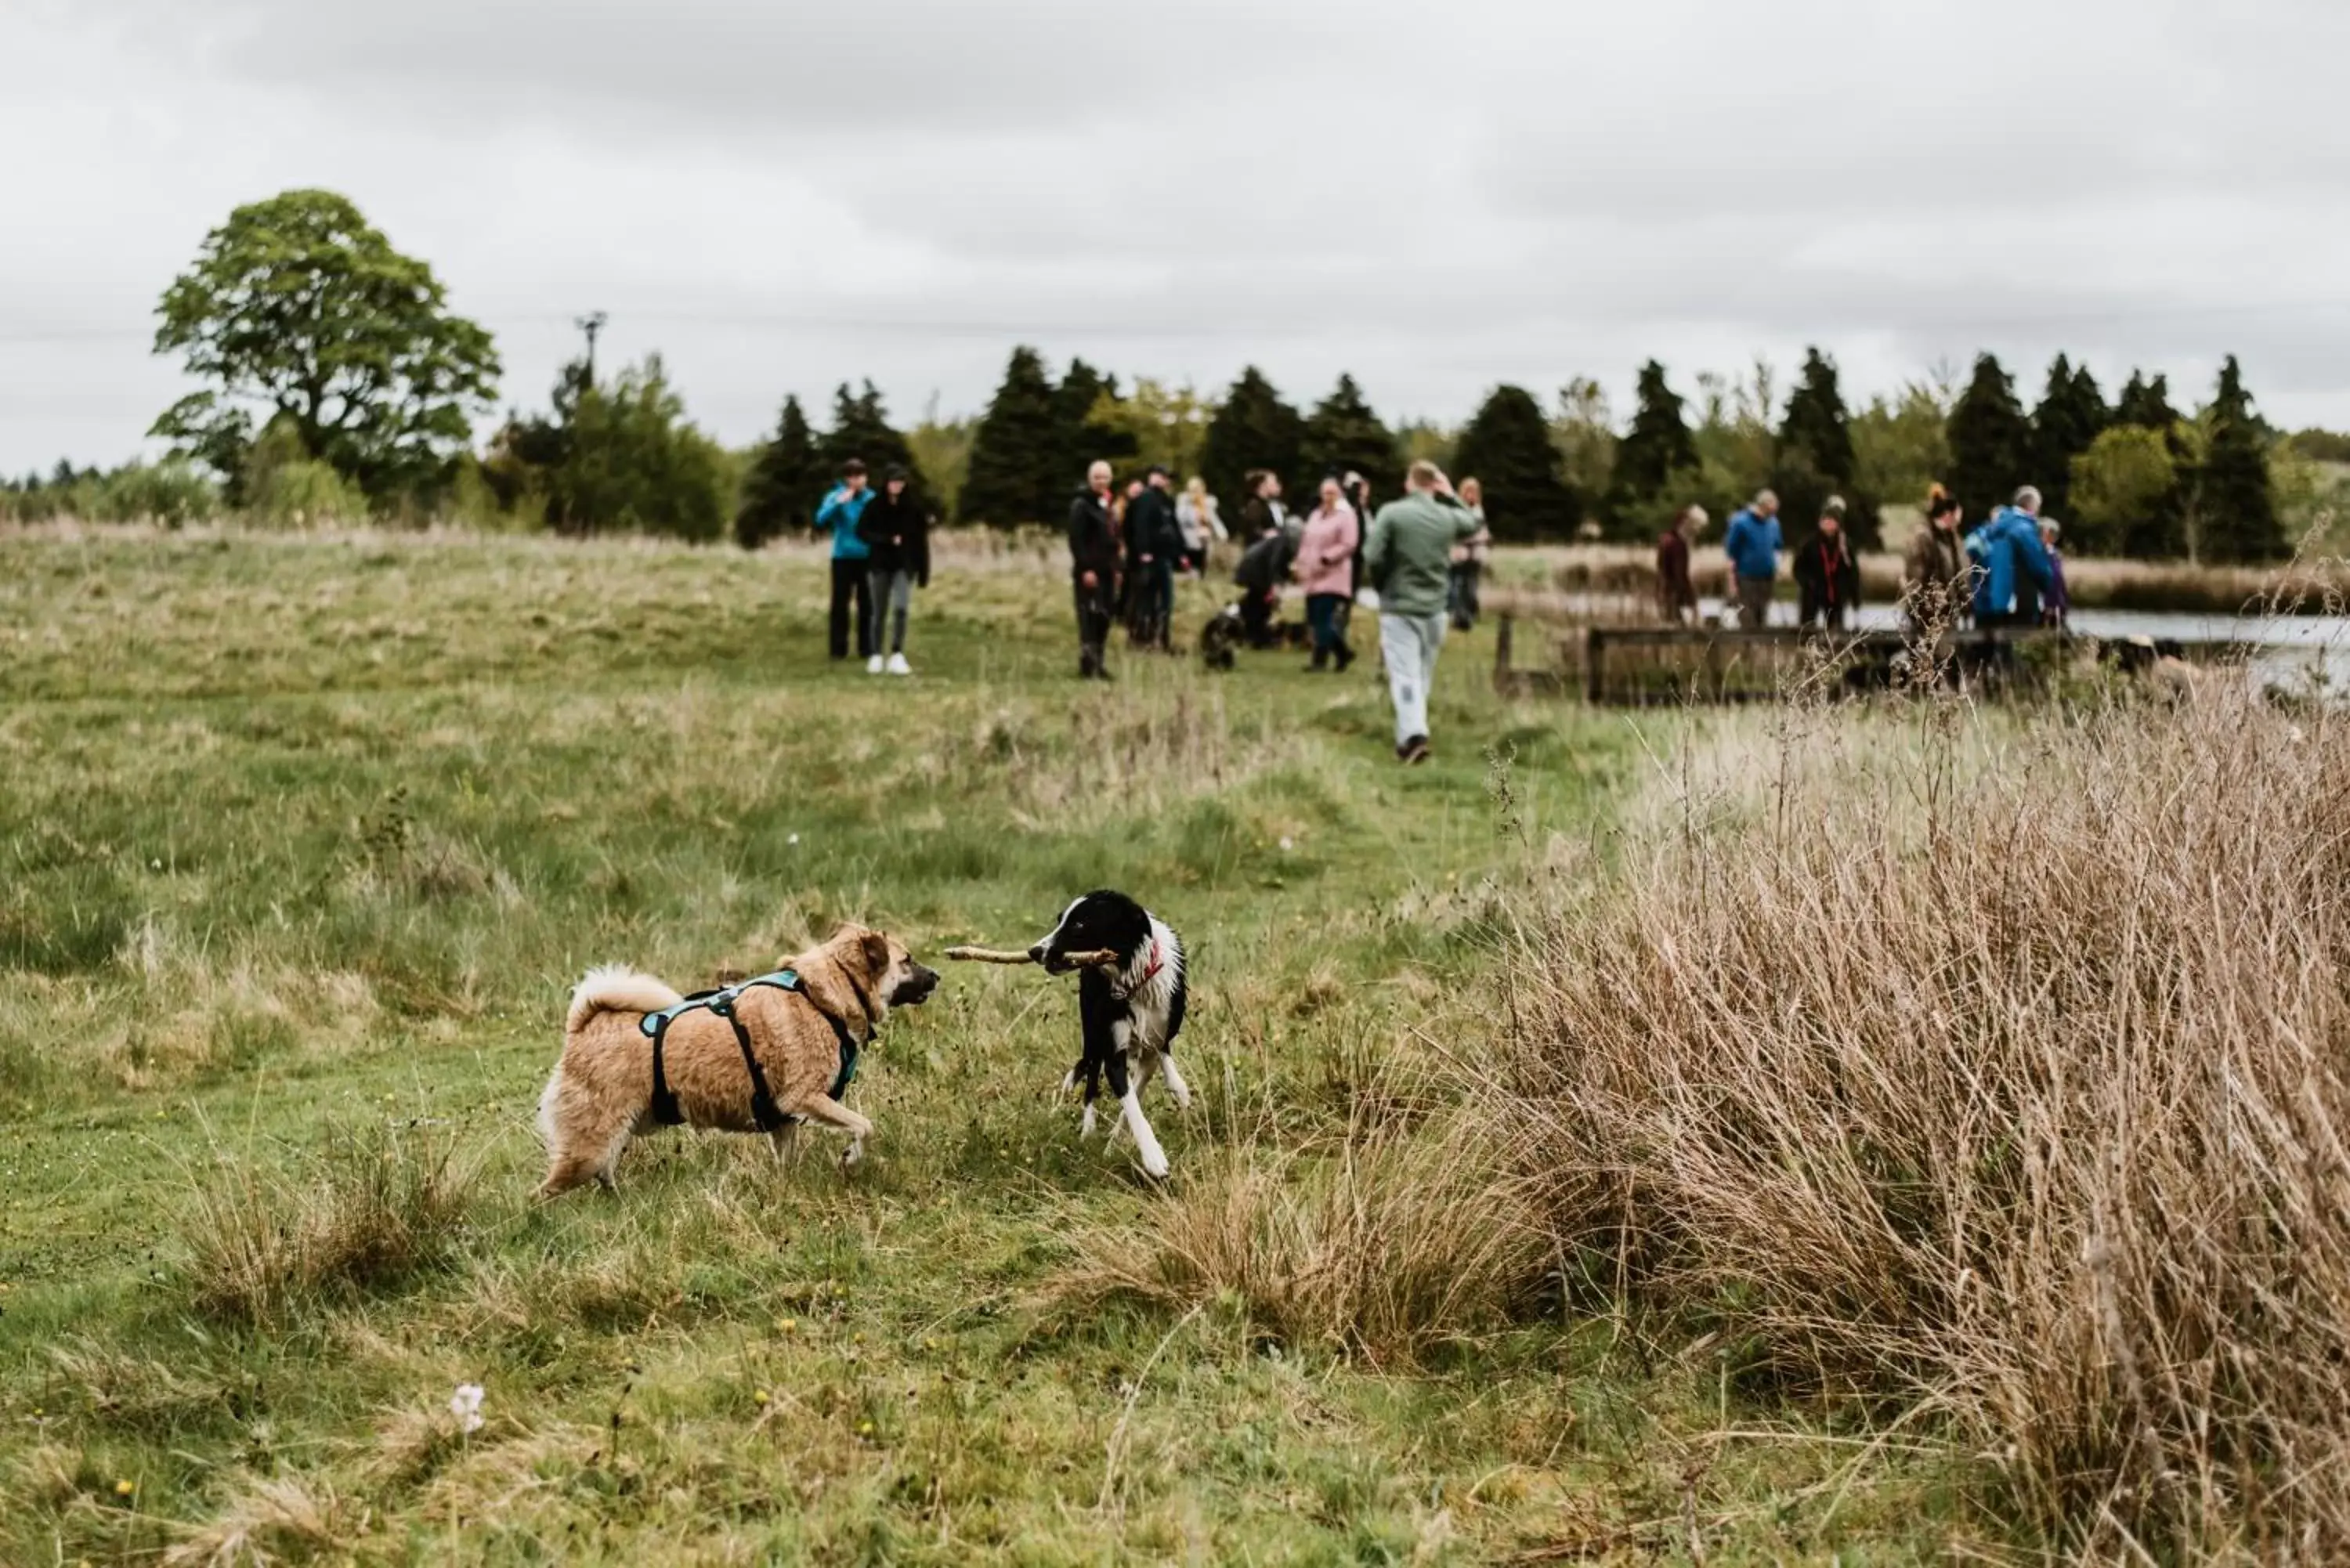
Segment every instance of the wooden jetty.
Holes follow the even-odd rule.
[[[1924,646],[1918,634],[1890,629],[1837,631],[1784,627],[1749,630],[1697,626],[1562,624],[1546,596],[1526,596],[1534,604],[1504,603],[1495,616],[1494,688],[1505,697],[1578,693],[1594,705],[1642,706],[1773,701],[1799,691],[1830,696],[1885,689],[1901,683]],[[1963,676],[2028,674],[2074,654],[2113,656],[2125,669],[2145,668],[2163,655],[2204,663],[2241,649],[2235,641],[2155,645],[2139,639],[2110,649],[2100,639],[2036,628],[1945,632],[1931,653],[1936,667]],[[1521,669],[1517,660],[1530,653],[1539,661]]]

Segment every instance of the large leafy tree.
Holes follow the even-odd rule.
[[[1847,504],[1846,526],[1856,544],[1873,547],[1878,533],[1876,498],[1856,493],[1856,458],[1835,363],[1816,348],[1810,348],[1776,437],[1772,484],[1798,538],[1810,527],[1830,496],[1842,496]]]
[[[1190,386],[1171,387],[1149,378],[1139,378],[1129,394],[1101,393],[1087,423],[1087,436],[1092,454],[1114,462],[1122,457],[1134,462],[1164,464],[1180,483],[1199,473],[1206,430],[1217,410],[1213,403],[1201,398]],[[1081,476],[1082,469],[1072,466],[1071,472]],[[1064,492],[1077,482],[1072,477]]]
[[[795,394],[785,399],[775,435],[758,448],[746,473],[735,520],[736,541],[747,549],[755,549],[769,540],[810,527],[822,481],[814,435]]]
[[[1559,457],[1540,404],[1529,391],[1506,383],[1493,389],[1461,434],[1455,452],[1454,481],[1471,476],[1480,479],[1489,522],[1497,538],[1527,541],[1561,541],[1572,538],[1582,518],[1579,498],[1559,473]]]
[[[311,457],[325,462],[379,498],[433,479],[471,436],[472,417],[492,399],[500,367],[489,333],[446,308],[445,289],[426,263],[396,251],[348,200],[329,191],[296,190],[235,209],[205,240],[194,263],[161,296],[154,352],[182,355],[186,373],[210,386],[182,400],[157,420],[151,431],[236,482],[254,433],[254,409],[289,426]]]
[[[1947,426],[1952,464],[1950,487],[1972,518],[1980,518],[2010,501],[2015,489],[2029,481],[2033,437],[2031,425],[2015,396],[2012,381],[1995,356],[1986,353],[1977,358],[1971,379],[1953,408]]]
[[[1369,481],[1374,495],[1392,496],[1401,486],[1402,471],[1396,437],[1376,415],[1350,374],[1342,374],[1333,390],[1305,421],[1296,477],[1303,483],[1318,485],[1325,473],[1359,472]],[[1307,504],[1301,494],[1298,504]]]
[[[2060,352],[2051,365],[2043,396],[2033,417],[2033,481],[2043,492],[2047,514],[2070,520],[2074,512],[2071,495],[2071,474],[2074,460],[2087,451],[2112,418],[2095,380],[2085,365],[2075,367]]]
[[[1289,485],[1299,477],[1305,423],[1298,410],[1283,400],[1274,388],[1254,366],[1249,366],[1233,384],[1209,426],[1201,448],[1201,470],[1211,491],[1221,498],[1231,515],[1236,516],[1243,502],[1245,474],[1253,470],[1270,470]]]
[[[1058,518],[1079,479],[1066,472],[1068,438],[1056,400],[1056,390],[1037,351],[1024,346],[1013,349],[1003,379],[977,429],[959,502],[961,517],[1004,527]]]
[[[2124,547],[2134,533],[2173,504],[2178,476],[2169,431],[2121,421],[2102,431],[2070,464],[2067,494],[2071,511],[2064,515],[2067,548],[2080,554],[2105,554]]]
[[[2278,559],[2289,553],[2271,483],[2267,436],[2243,386],[2238,359],[2231,354],[2223,364],[2208,416],[2209,437],[2200,475],[2199,497],[2204,519],[2200,554],[2205,560],[2253,564]]]
[[[1691,482],[1700,464],[1697,451],[1684,411],[1684,400],[1669,387],[1665,367],[1652,358],[1638,371],[1635,411],[1628,431],[1617,444],[1605,513],[1608,534],[1615,537],[1642,538],[1661,529],[1662,516],[1688,503],[1673,492]]]
[[[564,367],[554,391],[554,417],[513,421],[498,434],[483,473],[506,506],[543,506],[546,524],[558,532],[576,535],[618,532],[650,533],[705,543],[723,535],[735,504],[734,470],[726,452],[691,422],[656,354],[608,383],[591,380],[583,361]]]

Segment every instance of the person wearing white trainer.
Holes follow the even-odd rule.
[[[927,514],[911,489],[910,473],[900,465],[889,468],[880,490],[868,505],[858,522],[858,536],[868,547],[871,590],[877,618],[875,649],[868,664],[869,673],[905,676],[912,672],[903,653],[912,591],[917,585],[927,588],[930,570]],[[879,649],[886,636],[889,649],[886,659]]]

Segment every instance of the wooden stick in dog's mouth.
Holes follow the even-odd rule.
[[[945,957],[950,960],[1004,965],[1024,965],[1038,961],[1029,952],[1000,950],[978,947],[962,946],[946,949]],[[1113,950],[1104,950],[1064,954],[1060,962],[1069,970],[1113,966],[1118,961],[1119,955]]]

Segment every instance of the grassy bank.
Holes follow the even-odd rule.
[[[1771,1561],[1859,1542],[1879,1563],[2010,1542],[2012,1528],[1969,1503],[1971,1461],[1875,1446],[1844,1409],[1731,1387],[1711,1347],[1623,1314],[1565,1310],[1557,1254],[1478,1122],[1460,1064],[1492,1057],[1505,1017],[1502,940],[1529,866],[1595,876],[1644,753],[1615,719],[1497,704],[1482,634],[1447,654],[1430,767],[1399,773],[1373,680],[1310,678],[1284,653],[1211,681],[1190,664],[1128,659],[1112,691],[1074,683],[1061,579],[1024,552],[952,553],[917,609],[910,683],[825,663],[816,557],[533,541],[43,533],[0,537],[0,1561],[647,1562],[1559,1561],[1703,1549],[1710,1561]],[[569,985],[589,963],[626,958],[686,986],[772,961],[846,915],[888,924],[920,950],[1031,935],[1076,891],[1106,882],[1139,892],[1192,938],[1200,997],[1184,1044],[1202,1106],[1157,1117],[1178,1173],[1163,1193],[1076,1132],[1053,1089],[1073,1050],[1073,999],[1033,974],[956,971],[931,1006],[895,1020],[853,1096],[879,1126],[872,1169],[844,1177],[819,1139],[785,1170],[750,1141],[668,1136],[630,1153],[619,1192],[536,1207],[534,1108]],[[448,1407],[463,1384],[485,1389],[477,1431]]]

